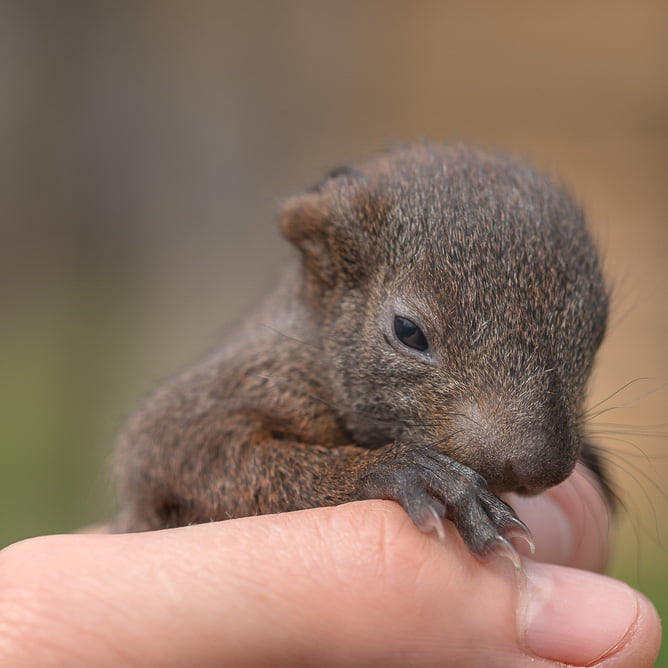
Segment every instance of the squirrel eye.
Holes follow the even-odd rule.
[[[427,339],[419,327],[409,319],[399,316],[394,316],[394,331],[397,338],[400,342],[409,347],[421,351],[426,351],[429,346]]]

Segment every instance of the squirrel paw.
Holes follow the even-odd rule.
[[[533,553],[534,543],[530,530],[517,516],[512,508],[493,493],[484,478],[472,469],[433,449],[423,446],[410,447],[393,445],[386,449],[376,451],[361,479],[360,496],[364,498],[385,498],[395,500],[401,504],[419,529],[427,532],[436,531],[440,538],[444,536],[441,522],[443,518],[452,520],[471,552],[478,557],[486,557],[498,553],[508,557],[519,570],[519,558],[509,539],[520,537],[526,539]]]

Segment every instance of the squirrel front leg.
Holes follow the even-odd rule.
[[[179,448],[160,448],[161,457],[152,462],[144,460],[140,466],[124,466],[125,471],[136,471],[123,480],[123,495],[128,503],[116,522],[115,529],[120,531],[157,529],[259,514],[266,514],[334,505],[351,501],[375,498],[391,499],[401,504],[417,526],[424,531],[439,529],[442,518],[452,519],[472,553],[482,556],[494,549],[502,536],[525,531],[511,507],[496,497],[480,475],[434,448],[396,443],[374,450],[349,445],[332,447],[305,444],[289,438],[266,426],[270,422],[257,415],[241,412],[224,418],[225,428],[217,434],[217,445],[207,439],[196,441],[197,428],[190,435],[184,434]],[[135,442],[130,452],[136,457],[146,457],[147,453],[158,451],[154,444]],[[147,439],[148,434],[137,433],[135,437]]]
[[[167,415],[160,420],[140,419],[126,431],[117,454],[116,467],[120,495],[125,504],[113,525],[116,531],[152,530],[261,514],[269,514],[343,503],[358,498],[355,486],[369,451],[350,445],[335,447],[306,444],[298,441],[293,434],[279,433],[276,420],[271,420],[257,412],[242,410],[213,418],[209,413],[182,422],[176,427]]]

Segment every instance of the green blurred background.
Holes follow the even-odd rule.
[[[274,281],[289,250],[276,233],[274,212],[279,198],[312,183],[329,168],[406,140],[465,140],[526,156],[567,183],[586,210],[602,248],[614,293],[612,325],[600,357],[590,396],[593,405],[634,379],[640,379],[607,401],[591,429],[610,451],[612,471],[626,506],[619,517],[612,573],[646,592],[664,614],[668,614],[667,398],[668,265],[668,2],[450,2],[400,1],[92,2],[0,1],[0,495],[0,545],[36,534],[67,531],[108,518],[114,505],[106,466],[117,429],[147,391],[215,345],[226,324],[247,310]]]

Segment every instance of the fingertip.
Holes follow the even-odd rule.
[[[657,612],[645,596],[621,582],[605,576],[585,571],[527,561],[527,586],[520,610],[519,622],[520,634],[529,650],[539,657],[578,666],[607,665],[640,668],[653,666],[660,647],[661,629]]]

